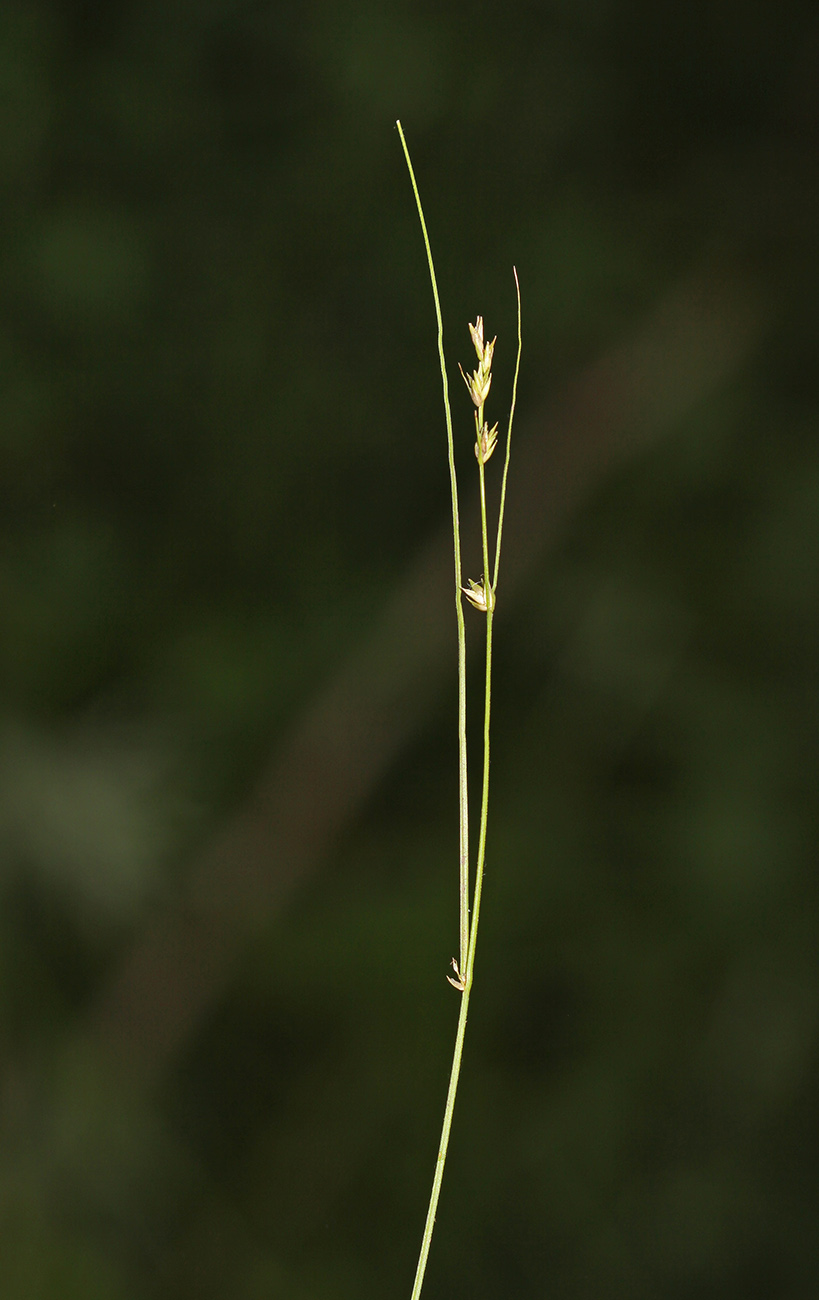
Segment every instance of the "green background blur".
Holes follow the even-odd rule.
[[[514,348],[513,262],[523,290],[524,352],[498,609],[492,807],[483,918],[462,1087],[425,1294],[430,1299],[559,1297],[563,1300],[807,1300],[819,1294],[819,676],[819,16],[813,1],[661,5],[645,0],[554,0],[547,4],[42,0],[6,0],[0,11],[0,495],[0,1296],[5,1300],[362,1300],[409,1295],[433,1168],[458,1005],[444,977],[457,943],[457,778],[448,486],[432,304],[415,210],[394,121],[400,116],[413,152],[440,275],[465,508],[465,576],[479,577],[470,405],[454,365],[471,362],[467,322],[481,312],[498,340],[490,418],[504,419]]]

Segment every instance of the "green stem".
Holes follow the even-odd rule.
[[[474,966],[474,949],[476,938],[484,869],[489,793],[491,685],[493,624],[495,601],[494,586],[489,586],[488,533],[485,484],[485,468],[483,462],[478,460],[480,490],[482,546],[484,567],[484,587],[487,603],[486,622],[485,678],[483,753],[483,764],[480,823],[472,920],[466,982],[470,985]]]
[[[490,728],[493,613],[489,610],[486,616],[486,643],[483,774],[480,829],[469,947],[467,960],[463,972],[464,984],[442,1129],[433,1182],[411,1300],[419,1300],[432,1238],[446,1159],[461,1067],[469,1002],[473,981],[475,955],[483,882],[488,811],[490,752],[489,748]]]
[[[459,960],[461,973],[466,965],[469,943],[469,838],[466,725],[466,642],[462,595],[462,576],[458,496],[452,425],[443,341],[443,322],[431,249],[420,196],[400,119],[396,124],[407,164],[420,221],[427,257],[438,328],[438,347],[446,422],[452,508],[455,593],[458,651],[458,727],[459,773]]]
[[[483,578],[488,611],[494,608],[494,585],[490,584],[488,542],[488,534],[485,481],[485,465],[480,459],[478,463],[480,490],[481,524],[482,538]],[[483,424],[483,407],[480,408],[481,422]]]
[[[438,325],[438,345],[446,420],[452,503],[456,611],[458,634],[458,698],[460,845],[460,964],[458,970],[461,1003],[436,1165],[411,1300],[419,1300],[433,1234],[447,1154],[461,1067],[469,1004],[472,986],[485,861],[489,791],[491,686],[493,622],[513,417],[521,349],[520,293],[518,288],[518,349],[501,492],[494,574],[490,577],[484,461],[478,456],[480,491],[482,548],[484,568],[483,584],[486,601],[486,634],[483,748],[483,770],[479,838],[471,920],[469,914],[468,817],[466,735],[466,644],[462,595],[460,536],[454,445],[443,342],[443,325],[432,255],[421,202],[405,138],[399,121],[397,126],[413,188],[424,239]],[[476,445],[480,446],[483,423],[483,403],[476,414]]]
[[[448,1149],[453,1114],[460,1074],[470,995],[473,981],[475,954],[483,883],[489,796],[490,728],[493,611],[488,609],[486,616],[486,644],[483,775],[480,829],[469,947],[467,960],[463,972],[464,984],[442,1129],[433,1182],[411,1300],[419,1300],[421,1293],[434,1227]]]
[[[471,989],[474,967],[474,958],[480,910],[484,870],[488,813],[490,757],[490,721],[493,623],[493,610],[489,609],[486,615],[486,646],[483,755],[483,767],[481,813],[474,894],[473,898],[472,917],[469,951],[464,983],[467,990]]]
[[[453,1114],[460,1073],[471,984],[471,968],[461,995],[461,1003],[443,1123],[432,1188],[417,1267],[411,1296],[411,1300],[419,1300],[421,1293],[431,1243],[446,1160]],[[472,961],[472,945],[466,964],[468,969]],[[475,913],[473,910],[473,932]]]
[[[517,323],[518,345],[511,400],[506,443],[506,450],[502,480],[496,546],[494,575],[492,581],[493,592],[497,584],[504,516],[508,470],[510,457],[512,428],[515,410],[518,379],[522,346],[521,304],[519,283],[516,268],[513,268],[516,287],[517,307]],[[488,581],[488,569],[485,577]]]

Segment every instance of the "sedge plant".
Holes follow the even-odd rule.
[[[461,1065],[474,968],[486,849],[489,785],[493,625],[496,602],[512,430],[522,343],[520,295],[517,274],[513,267],[517,299],[517,356],[512,387],[493,561],[491,565],[485,477],[486,467],[498,445],[498,423],[490,427],[484,412],[492,381],[492,365],[496,339],[486,340],[482,316],[468,326],[478,365],[469,375],[460,367],[473,407],[475,440],[474,446],[479,482],[483,577],[462,584],[460,525],[454,440],[443,339],[443,323],[433,259],[420,196],[401,121],[396,122],[410,177],[426,252],[437,322],[439,357],[447,438],[452,510],[455,605],[458,653],[459,849],[459,956],[451,959],[452,974],[446,977],[460,995],[460,1009],[440,1142],[411,1300],[420,1300],[444,1172]],[[474,884],[470,880],[466,707],[466,638],[463,599],[483,615],[485,622],[485,659],[481,804]]]

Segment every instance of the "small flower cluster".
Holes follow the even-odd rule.
[[[460,366],[461,373],[476,409],[476,438],[475,453],[479,463],[485,464],[493,453],[497,444],[497,423],[490,429],[483,417],[483,407],[489,393],[492,379],[491,368],[496,338],[489,342],[484,342],[484,324],[482,316],[478,316],[475,325],[469,324],[470,335],[478,358],[478,368],[468,377]]]
[[[490,390],[492,378],[491,370],[496,338],[485,343],[483,318],[478,316],[475,325],[469,323],[469,330],[478,360],[478,367],[468,376],[459,364],[460,370],[475,408],[475,454],[481,468],[487,463],[497,446],[498,423],[490,428],[484,417],[484,405]],[[479,582],[468,580],[468,587],[462,588],[464,594],[474,607],[485,613],[494,608],[494,592],[491,585],[484,576]]]
[[[473,606],[482,612],[486,612],[489,607],[489,601],[493,599],[493,594],[490,587],[488,589],[483,578],[478,582],[468,579],[468,588],[464,587],[462,591]]]

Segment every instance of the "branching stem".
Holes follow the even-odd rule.
[[[466,965],[469,940],[469,834],[466,727],[466,642],[462,596],[462,576],[459,511],[453,433],[443,340],[443,322],[431,248],[419,192],[401,123],[397,120],[396,124],[406,160],[418,211],[427,258],[438,328],[438,347],[446,425],[452,509],[455,594],[458,652],[458,732],[459,764],[459,962],[462,973]]]
[[[471,379],[463,375],[475,405],[476,452],[479,472],[483,577],[481,585],[470,581],[469,600],[484,612],[486,623],[483,759],[480,823],[471,923],[468,850],[468,801],[466,735],[466,643],[463,604],[458,496],[451,415],[443,340],[443,324],[433,260],[420,197],[405,137],[399,120],[397,126],[415,196],[426,252],[438,326],[438,345],[446,423],[452,504],[458,656],[459,816],[460,820],[459,921],[459,962],[452,961],[457,979],[450,979],[462,996],[436,1165],[411,1300],[420,1299],[433,1232],[445,1166],[461,1066],[470,997],[473,982],[475,955],[485,864],[490,762],[490,724],[493,626],[512,428],[521,350],[520,295],[516,271],[518,315],[518,348],[507,437],[497,532],[494,572],[490,573],[485,477],[485,464],[493,451],[496,426],[489,432],[484,421],[484,401],[490,385],[490,373],[494,342],[485,345],[482,318],[470,330],[480,364]]]

